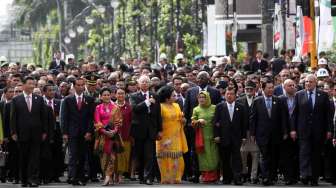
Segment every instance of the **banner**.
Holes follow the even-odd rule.
[[[297,6],[296,26],[296,53],[298,56],[302,56],[303,51],[304,37],[304,28],[303,15],[301,6]]]
[[[320,24],[319,28],[318,43],[318,53],[324,51],[328,51],[332,49],[334,38],[333,23],[333,19],[331,15],[331,0],[320,0],[320,19],[319,24]]]
[[[281,10],[281,6],[279,3],[275,3],[275,10],[273,28],[274,33],[273,38],[274,49],[276,50],[280,50],[283,49],[284,30],[283,26],[283,22]]]

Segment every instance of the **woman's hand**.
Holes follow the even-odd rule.
[[[104,135],[105,135],[110,138],[112,138],[115,134],[117,132],[113,131],[104,131]]]
[[[207,122],[203,119],[199,119],[198,122],[202,128],[206,123]]]

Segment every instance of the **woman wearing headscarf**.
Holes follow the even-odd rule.
[[[218,168],[219,166],[219,155],[217,146],[214,140],[214,128],[212,122],[214,117],[215,111],[215,105],[212,106],[210,96],[208,92],[203,91],[198,94],[198,106],[193,109],[192,124],[195,129],[195,136],[196,152],[198,157],[199,169],[202,175],[202,182],[207,183],[216,182],[219,178]]]
[[[122,124],[122,115],[118,106],[114,104],[111,100],[111,90],[107,88],[103,88],[100,92],[100,96],[102,103],[96,107],[94,116],[95,120],[95,130],[98,135],[96,139],[95,149],[98,153],[100,157],[101,166],[102,170],[105,175],[105,180],[103,184],[105,186],[110,185],[108,184],[113,184],[113,176],[116,172],[116,165],[115,163],[116,159],[116,155],[119,151],[121,143],[116,138],[120,132],[120,128]]]
[[[156,141],[156,152],[158,164],[160,170],[161,176],[161,184],[176,184],[181,183],[182,176],[184,171],[184,166],[183,153],[186,153],[188,149],[183,127],[185,121],[183,115],[182,111],[180,109],[179,105],[175,102],[176,98],[174,88],[170,86],[165,86],[159,90],[158,93],[160,99],[162,122],[162,136],[160,140]]]

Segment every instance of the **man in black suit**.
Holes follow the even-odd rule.
[[[285,185],[291,185],[297,183],[298,173],[298,163],[299,165],[298,156],[298,144],[296,139],[292,139],[289,137],[282,141],[281,148],[281,156],[280,165],[285,178]],[[287,135],[289,135],[294,122],[294,117],[293,113],[295,108],[295,100],[296,86],[294,80],[288,79],[284,81],[283,86],[285,93],[279,97],[283,103],[286,116],[286,125]]]
[[[219,143],[220,149],[221,160],[223,173],[223,184],[230,184],[233,178],[235,185],[242,185],[241,178],[242,165],[241,160],[240,149],[242,141],[246,139],[246,133],[245,129],[246,125],[244,109],[243,105],[235,102],[236,98],[236,89],[232,87],[227,87],[225,94],[225,98],[226,102],[221,103],[216,106],[215,114],[214,119],[214,139],[216,143]]]
[[[210,86],[209,83],[210,77],[208,73],[204,71],[198,72],[197,78],[198,86],[190,88],[187,92],[185,97],[184,108],[184,114],[187,121],[187,125],[185,128],[185,132],[189,150],[184,156],[185,162],[185,175],[190,181],[197,182],[199,181],[199,176],[197,156],[191,154],[195,152],[194,139],[195,141],[194,130],[191,124],[191,119],[193,110],[198,104],[197,97],[200,91],[206,91],[210,94],[211,102],[212,104],[216,105],[221,102],[221,96],[220,91]]]
[[[278,162],[279,152],[279,145],[281,141],[285,136],[285,121],[282,121],[285,117],[283,109],[283,105],[279,98],[273,95],[274,85],[272,80],[269,79],[262,83],[263,95],[258,97],[254,100],[251,108],[250,121],[250,128],[251,140],[256,142],[260,150],[261,156],[261,174],[263,178],[263,185],[272,185],[276,179],[277,175]]]
[[[185,100],[185,99],[182,93],[181,85],[183,84],[183,80],[182,78],[177,76],[178,77],[174,77],[172,81],[173,86],[176,94],[176,102],[178,103],[181,110],[182,111],[183,111],[183,107]]]
[[[49,130],[53,133],[50,138],[51,144],[52,168],[48,167],[51,169],[51,181],[58,182],[60,182],[59,177],[63,176],[64,166],[64,154],[62,146],[63,144],[62,134],[61,130],[59,117],[61,100],[57,99],[55,99],[55,86],[51,84],[46,84],[43,88],[44,99],[46,104],[49,108],[49,118],[51,125],[51,130]]]
[[[255,142],[251,142],[251,140],[247,139],[246,141],[242,143],[241,149],[242,163],[243,171],[242,169],[243,176],[246,176],[246,178],[251,178],[251,182],[255,185],[258,181],[258,176],[257,178],[258,172],[259,156],[260,154],[259,149]],[[245,96],[241,97],[237,99],[237,103],[243,104],[245,116],[244,114],[244,119],[246,122],[245,126],[246,125],[245,129],[247,137],[248,138],[250,137],[249,126],[249,116],[251,109],[252,103],[255,97],[257,97],[256,92],[256,84],[252,81],[250,80],[245,83]],[[252,162],[251,167],[251,173],[252,174],[248,175],[248,154],[250,154]]]
[[[306,185],[308,184],[310,180],[312,186],[317,186],[320,173],[322,145],[325,141],[331,139],[332,135],[331,131],[333,114],[331,114],[330,103],[328,94],[316,88],[317,82],[316,76],[312,75],[308,75],[305,79],[305,89],[297,92],[295,97],[296,107],[294,112],[295,122],[295,127],[292,126],[290,136],[295,140],[298,136],[300,150],[299,154],[300,164],[300,174],[302,183]]]
[[[62,52],[58,51],[57,50],[55,59],[51,62],[49,66],[49,70],[55,69],[60,70],[62,70],[63,71],[65,66],[65,62],[62,60],[61,59],[61,53]]]
[[[94,104],[94,100],[91,96],[84,95],[85,84],[85,80],[82,78],[77,78],[74,84],[75,94],[70,96],[67,96],[62,103],[61,115],[62,119],[63,131],[63,136],[64,142],[68,143],[69,149],[69,180],[68,182],[74,185],[85,185],[86,183],[84,176],[84,168],[85,158],[87,155],[88,147],[88,143],[91,139],[93,131],[93,126]]]
[[[13,140],[18,142],[20,155],[20,162],[21,178],[22,186],[27,186],[36,187],[38,184],[39,166],[40,148],[41,142],[45,140],[47,137],[46,117],[45,106],[43,98],[32,93],[35,86],[35,80],[31,77],[26,77],[23,81],[23,94],[17,96],[12,100],[11,104],[10,123],[11,134]]]
[[[253,61],[251,61],[250,66],[250,70],[254,73],[259,73],[257,74],[265,73],[267,71],[268,67],[268,62],[266,60],[262,59],[262,51],[258,50],[260,51],[257,51],[256,55],[256,59]]]
[[[140,183],[143,184],[152,185],[153,179],[153,174],[155,163],[155,140],[161,138],[162,126],[161,112],[160,105],[154,93],[150,92],[149,89],[150,80],[148,76],[142,75],[137,81],[141,90],[131,95],[130,99],[130,103],[132,107],[133,113],[132,115],[131,132],[132,137],[135,139],[135,148],[137,160]]]

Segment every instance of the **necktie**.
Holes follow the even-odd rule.
[[[312,98],[313,92],[311,91],[309,92],[308,103],[309,107],[312,112],[313,109],[313,102]]]
[[[233,104],[229,104],[229,111],[230,119],[232,122],[233,116]]]
[[[48,100],[48,106],[50,106],[53,110],[52,100]]]
[[[271,98],[268,98],[266,99],[267,103],[266,101],[266,105],[268,112],[269,116],[271,116],[271,111],[272,105],[271,107],[272,103],[271,105],[272,101]]]
[[[27,94],[26,101],[29,112],[31,112],[31,107],[30,96],[28,95]]]
[[[81,97],[78,97],[77,102],[77,106],[80,111],[82,105],[82,101]]]
[[[147,94],[145,93],[144,92],[143,96],[146,100],[147,98]]]

